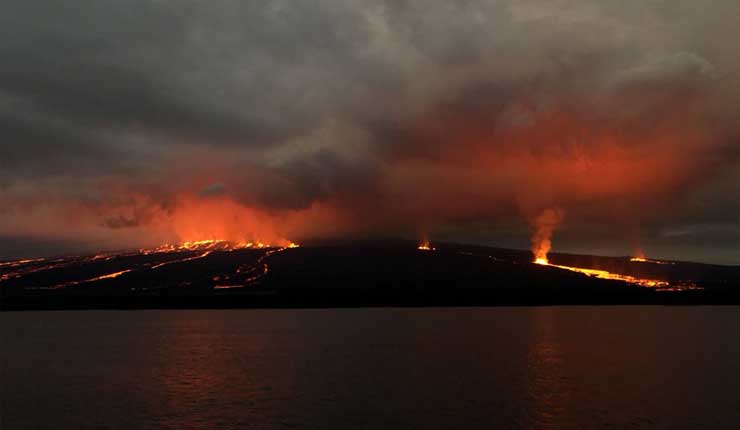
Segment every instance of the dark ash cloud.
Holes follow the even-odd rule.
[[[707,258],[705,239],[716,236],[717,224],[734,237],[740,220],[738,207],[728,195],[736,191],[740,113],[740,61],[736,54],[738,2],[723,0],[707,5],[688,0],[640,2],[567,0],[435,1],[376,2],[324,0],[303,4],[281,0],[254,1],[72,0],[63,3],[9,0],[0,5],[0,200],[1,235],[65,240],[82,236],[107,244],[176,238],[184,228],[195,235],[216,234],[191,226],[186,217],[218,220],[217,233],[236,233],[243,224],[247,236],[268,228],[270,235],[419,234],[528,247],[529,239],[516,236],[541,209],[562,208],[568,215],[561,227],[566,248],[584,252],[606,248],[591,241],[597,231],[618,231],[611,253],[627,252],[636,240],[648,251],[670,253],[663,232],[691,232],[682,236],[681,256]],[[720,241],[718,259],[740,262]],[[552,247],[559,248],[556,230]]]

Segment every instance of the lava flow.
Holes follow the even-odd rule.
[[[261,279],[268,271],[266,258],[275,253],[291,248],[298,248],[298,244],[286,241],[278,246],[260,242],[237,242],[209,239],[164,245],[153,248],[130,251],[104,253],[91,256],[72,256],[53,259],[30,259],[0,263],[0,284],[23,285],[25,289],[51,290],[90,284],[125,277],[137,277],[146,272],[156,273],[160,273],[164,270],[174,273],[172,269],[181,264],[209,258],[219,259],[227,255],[243,255],[243,262],[235,261],[238,267],[234,266],[235,273],[229,275],[228,270],[221,276],[225,279],[230,279],[233,284],[240,286],[250,285]],[[260,276],[245,276],[251,269],[247,270],[251,263],[254,253],[232,254],[238,251],[246,251],[252,249],[261,251],[255,255],[261,255],[255,267],[259,267]],[[167,277],[180,279],[175,275],[171,274]]]
[[[532,252],[534,256],[534,263],[540,265],[548,266],[584,274],[596,278],[620,281],[644,287],[660,289],[677,288],[666,281],[654,279],[640,278],[629,275],[616,274],[605,270],[574,267],[561,265],[551,264],[548,259],[547,255],[551,248],[551,239],[556,227],[563,221],[563,212],[558,209],[546,209],[533,219],[534,233],[532,239]],[[671,264],[669,263],[646,259],[642,254],[629,260],[635,262],[647,262],[659,264]],[[695,286],[687,286],[683,289],[690,289]]]
[[[538,258],[533,262],[536,264],[548,266],[571,271],[581,273],[595,278],[621,281],[645,287],[654,288],[665,288],[670,286],[669,282],[652,279],[639,278],[628,275],[623,275],[612,273],[608,271],[596,269],[590,269],[582,268],[560,265],[550,264],[547,258]]]
[[[630,258],[630,262],[649,263],[663,265],[672,265],[676,264],[672,262],[658,260],[650,259],[644,257],[638,256],[639,257],[634,257]]]

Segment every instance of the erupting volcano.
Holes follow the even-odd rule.
[[[243,287],[254,283],[260,277],[244,276],[255,271],[252,264],[253,250],[261,252],[266,251],[265,256],[288,249],[299,248],[298,244],[291,242],[282,247],[263,243],[242,242],[208,239],[133,251],[111,252],[81,257],[75,256],[47,259],[22,260],[0,264],[0,281],[8,284],[23,283],[25,288],[33,290],[49,290],[68,289],[75,286],[88,285],[95,285],[101,282],[119,278],[132,279],[133,284],[137,278],[158,279],[163,274],[169,274],[172,269],[193,266],[199,260],[205,260],[211,257],[222,258],[228,255],[241,255],[244,263],[233,269],[233,273],[221,273],[217,280],[238,279]],[[256,264],[266,273],[268,265],[260,259]],[[178,282],[176,275],[166,281]],[[194,280],[181,280],[187,284]]]
[[[233,242],[209,239],[130,251],[99,253],[94,255],[19,260],[0,263],[0,306],[8,308],[145,307],[217,306],[221,307],[387,305],[397,305],[587,303],[612,303],[616,300],[634,303],[655,303],[692,290],[724,295],[727,288],[740,281],[740,271],[729,268],[684,263],[658,264],[630,261],[629,257],[574,256],[565,254],[541,254],[533,265],[528,251],[455,244],[407,241],[321,241],[303,246],[293,243],[282,246],[257,242]]]
[[[686,283],[679,287],[672,287],[670,283],[663,280],[637,277],[629,275],[614,273],[606,270],[591,268],[576,267],[557,264],[551,264],[547,255],[552,247],[552,236],[556,227],[563,221],[563,212],[556,209],[546,209],[533,219],[533,224],[535,231],[532,237],[532,252],[535,264],[542,265],[584,274],[595,278],[626,282],[630,284],[651,288],[662,289],[672,288],[695,289],[694,284]],[[647,259],[641,251],[638,256],[630,258],[630,262],[664,264],[672,263]]]
[[[435,249],[436,248],[432,247],[431,242],[427,239],[423,239],[422,241],[417,248],[418,250],[425,251],[434,251]]]
[[[623,274],[613,273],[609,271],[595,268],[586,268],[555,264],[550,263],[548,256],[551,246],[553,232],[563,218],[561,211],[549,209],[542,212],[534,221],[535,232],[532,238],[532,252],[534,256],[533,263],[584,274],[596,278],[620,281],[639,286],[658,289],[678,289],[685,290],[698,288],[692,283],[686,282],[679,286],[673,286],[668,282],[664,280],[645,278]],[[647,259],[641,252],[637,257],[630,257],[629,262],[664,264],[673,264],[673,263]]]

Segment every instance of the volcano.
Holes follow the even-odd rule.
[[[170,308],[401,306],[461,306],[583,304],[740,304],[740,267],[643,259],[550,253],[548,264],[534,264],[528,251],[455,244],[423,244],[402,240],[350,241],[276,247],[263,244],[239,244],[222,241],[204,241],[153,249],[56,258],[0,262],[0,305],[1,309]]]

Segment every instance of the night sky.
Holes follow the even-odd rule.
[[[258,240],[273,243],[331,237],[405,237],[528,248],[538,218],[552,210],[559,214],[552,238],[552,250],[613,255],[645,254],[654,257],[740,264],[740,109],[739,2],[735,0],[529,0],[285,1],[3,0],[0,15],[0,259],[145,246],[199,239]]]

